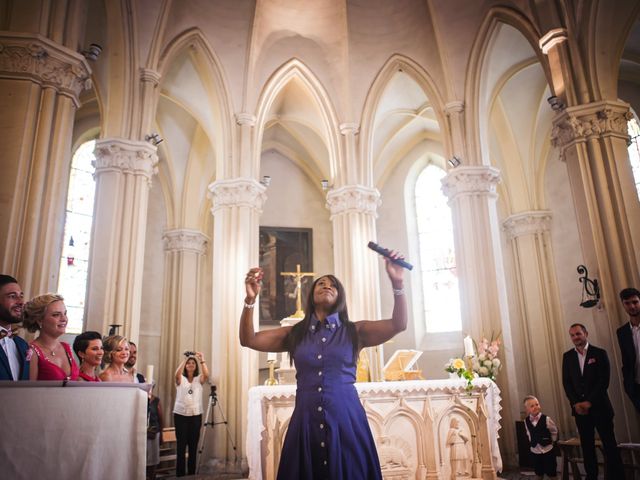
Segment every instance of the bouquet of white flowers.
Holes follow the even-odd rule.
[[[489,340],[483,337],[481,341],[477,346],[477,356],[473,358],[472,365],[472,370],[480,377],[486,377],[495,380],[501,367],[501,362],[499,358],[497,358],[499,349],[500,341],[498,338]]]

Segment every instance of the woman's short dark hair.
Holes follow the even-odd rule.
[[[194,378],[198,376],[199,376],[199,365],[197,359],[193,356],[189,356],[185,362],[185,366],[183,369],[182,375],[185,377],[188,377],[186,367],[187,363],[191,360],[195,363],[195,367]]]
[[[76,355],[79,357],[79,352],[85,352],[89,345],[90,341],[95,340],[102,340],[102,335],[95,331],[87,331],[77,335],[73,343],[73,349]]]
[[[356,362],[359,349],[359,344],[355,324],[349,320],[345,290],[341,282],[333,275],[328,274],[319,277],[314,281],[308,294],[306,304],[305,315],[304,319],[295,325],[293,327],[285,339],[285,345],[290,356],[290,362],[293,363],[294,354],[297,347],[301,342],[308,328],[311,321],[311,315],[315,312],[314,291],[317,284],[323,279],[328,278],[335,286],[337,293],[337,298],[330,314],[338,312],[340,320],[346,327],[352,342],[354,363]]]

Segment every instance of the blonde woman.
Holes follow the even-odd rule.
[[[133,378],[129,373],[125,366],[130,354],[128,341],[125,337],[118,335],[113,335],[106,338],[103,343],[104,349],[104,362],[108,365],[105,370],[101,373],[99,377],[102,381],[109,382],[133,383]]]
[[[34,298],[24,305],[23,314],[23,326],[30,332],[34,333],[39,331],[39,335],[31,344],[31,349],[27,357],[31,358],[29,380],[77,380],[79,375],[79,369],[72,355],[71,347],[67,343],[60,341],[60,337],[65,333],[68,320],[66,308],[62,296],[56,294],[48,293]],[[37,361],[32,361],[35,354]]]

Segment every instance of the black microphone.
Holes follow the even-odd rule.
[[[390,257],[390,250],[380,246],[374,242],[370,241],[367,246],[371,249],[383,256],[389,259],[391,262],[401,266],[409,270],[413,270],[413,265],[401,259],[394,259]]]

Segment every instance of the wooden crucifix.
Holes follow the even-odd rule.
[[[295,278],[296,284],[296,312],[289,318],[304,318],[305,313],[302,309],[301,293],[302,278],[308,276],[313,276],[316,274],[313,272],[300,272],[300,264],[296,264],[296,272],[281,272],[281,275],[286,276],[291,276]]]

